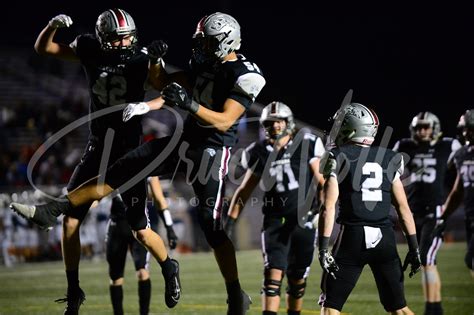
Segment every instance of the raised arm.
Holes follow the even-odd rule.
[[[61,14],[51,19],[46,27],[42,30],[38,36],[34,46],[35,49],[38,54],[50,56],[66,60],[79,61],[79,59],[76,54],[73,48],[68,45],[60,43],[57,43],[53,41],[56,30],[59,28],[69,27],[72,23],[71,19],[68,15]]]
[[[186,72],[182,71],[172,72],[174,73],[168,73],[165,68],[165,63],[163,58],[166,54],[168,50],[168,45],[164,41],[160,40],[154,40],[147,46],[145,51],[148,56],[150,61],[149,64],[148,82],[157,90],[161,91],[165,86],[172,82],[177,82],[182,85],[189,90],[191,87],[188,81]]]

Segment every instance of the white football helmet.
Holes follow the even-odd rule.
[[[373,142],[377,133],[379,124],[379,119],[374,111],[359,103],[351,103],[344,108],[344,115],[341,127],[340,128],[334,141],[337,146],[340,146],[350,141],[351,142],[364,145],[371,145]]]
[[[262,111],[261,116],[259,120],[264,129],[267,138],[276,138],[281,137],[287,134],[293,134],[295,130],[295,124],[292,111],[285,103],[274,101],[264,107]],[[271,130],[273,123],[276,119],[282,119],[286,120],[286,129],[281,131],[281,133],[277,135],[272,134]]]
[[[417,126],[422,125],[427,125],[433,129],[433,132],[430,139],[436,142],[441,135],[441,130],[440,121],[437,116],[430,112],[420,112],[413,118],[409,130],[410,128],[411,137],[416,140],[418,138],[416,135],[416,130]]]
[[[229,54],[239,49],[241,41],[240,25],[233,17],[227,14],[219,12],[203,17],[198,23],[195,33],[193,37],[194,46],[193,50],[195,54],[200,55],[208,59],[218,59],[220,60]]]
[[[133,19],[130,14],[123,10],[115,8],[116,9],[110,9],[100,14],[97,20],[95,29],[96,31],[96,35],[103,49],[107,51],[121,51],[126,58],[132,55],[129,53],[135,51],[137,42],[137,32],[134,20]],[[132,36],[131,40],[132,44],[129,46],[123,46],[113,47],[112,42],[117,40],[126,35]]]

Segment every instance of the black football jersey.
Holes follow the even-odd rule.
[[[417,142],[409,138],[405,138],[396,143],[394,147],[395,151],[406,154],[405,161],[410,178],[406,187],[407,195],[410,207],[413,213],[420,215],[424,215],[434,211],[438,205],[443,203],[445,196],[445,180],[448,169],[448,161],[460,147],[460,143],[456,140],[451,138],[442,138],[433,145],[428,142]]]
[[[457,170],[461,177],[464,193],[464,204],[466,215],[469,219],[474,219],[474,146],[468,146],[463,147],[456,152],[454,156],[454,161]]]
[[[113,106],[126,103],[143,101],[145,92],[145,84],[148,73],[148,57],[139,51],[126,61],[121,61],[117,54],[108,53],[101,49],[99,42],[93,34],[87,34],[83,35],[79,35],[70,46],[74,49],[81,62],[86,74],[91,99],[90,104],[90,114],[108,108],[113,110]],[[140,136],[142,131],[141,124],[141,116],[134,117],[129,121],[125,123],[122,120],[122,109],[117,110],[93,119],[90,122],[90,127],[91,133],[95,136],[100,137],[104,136],[108,128],[114,129],[116,137],[133,139],[133,141],[137,141],[137,136]]]
[[[192,81],[194,85],[193,92],[193,99],[201,105],[217,112],[222,112],[225,101],[229,98],[235,100],[244,106],[247,111],[265,84],[265,80],[262,75],[260,70],[256,64],[246,59],[241,54],[236,60],[224,62],[216,65],[198,64],[191,60],[191,69]],[[238,141],[236,137],[238,120],[224,134],[215,128],[204,125],[189,114],[184,129],[185,138],[191,143],[208,144],[212,144],[220,146],[232,146]]]
[[[324,148],[321,139],[312,134],[299,132],[286,146],[277,151],[266,140],[252,143],[244,152],[242,159],[242,164],[244,168],[251,169],[254,174],[262,179],[260,181],[260,186],[264,192],[263,205],[262,210],[264,214],[268,213],[285,215],[292,212],[296,213],[298,209],[309,205],[305,203],[313,200],[307,200],[308,193],[313,181],[313,174],[309,165],[315,158],[320,158],[324,152]]]
[[[339,211],[337,222],[346,225],[361,225],[377,227],[391,226],[391,222],[389,214],[392,202],[391,195],[392,183],[403,171],[403,157],[391,150],[379,147],[364,147],[356,145],[348,145],[332,149],[331,152],[335,155],[337,162],[337,177],[339,184]]]

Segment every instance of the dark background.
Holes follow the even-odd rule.
[[[445,136],[454,136],[458,118],[466,109],[474,107],[471,101],[472,71],[472,32],[474,20],[467,7],[423,5],[398,5],[386,3],[382,6],[357,5],[330,7],[304,1],[286,1],[283,5],[271,2],[222,0],[205,2],[169,1],[98,1],[94,4],[78,1],[53,1],[30,4],[18,1],[9,5],[3,19],[2,46],[20,47],[33,51],[33,44],[39,32],[53,16],[62,13],[70,15],[74,22],[71,28],[57,32],[57,40],[69,42],[80,32],[93,32],[97,16],[107,8],[120,7],[132,15],[138,28],[140,44],[145,45],[155,39],[164,39],[170,46],[166,62],[185,68],[191,52],[191,37],[200,18],[204,15],[219,11],[231,14],[240,22],[242,30],[242,53],[261,67],[268,83],[257,100],[264,104],[278,99],[292,107],[296,118],[323,129],[328,128],[328,118],[336,111],[349,88],[354,90],[353,100],[374,108],[378,114],[383,128],[388,125],[394,128],[392,140],[409,135],[408,126],[412,117],[420,111],[433,111],[440,119]]]

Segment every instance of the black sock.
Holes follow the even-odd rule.
[[[235,280],[235,281],[227,283],[227,282],[225,283],[227,292],[229,298],[234,297],[240,297],[241,293],[241,288],[239,280]]]
[[[35,207],[39,210],[35,212],[35,215],[43,213],[43,211],[47,211],[47,213],[49,213],[57,217],[68,212],[68,211],[72,209],[72,205],[70,203],[69,199],[66,198],[65,200],[57,201],[52,201],[44,205],[40,205]]]
[[[442,302],[435,302],[430,304],[434,305],[432,306],[432,310],[434,315],[443,315],[443,309],[441,303]]]
[[[287,315],[300,315],[301,313],[301,311],[287,310]]]
[[[150,279],[148,279],[144,281],[138,281],[138,288],[139,302],[140,314],[142,315],[146,315],[149,313],[149,309],[151,296],[151,283]]]
[[[263,311],[262,310],[262,315],[277,315],[277,312],[269,311],[265,311],[267,310]]]
[[[175,271],[175,267],[170,258],[168,256],[165,261],[161,262],[158,263],[160,264],[162,271],[162,273],[165,279],[169,279],[174,272]]]
[[[433,304],[434,303],[429,302],[425,302],[425,306],[424,315],[434,315]]]
[[[68,286],[68,291],[70,290],[74,290],[79,288],[79,281],[78,274],[78,270],[66,270],[66,274]]]
[[[109,287],[110,295],[114,313],[114,315],[123,315],[123,290],[122,285],[114,286],[110,285]]]

